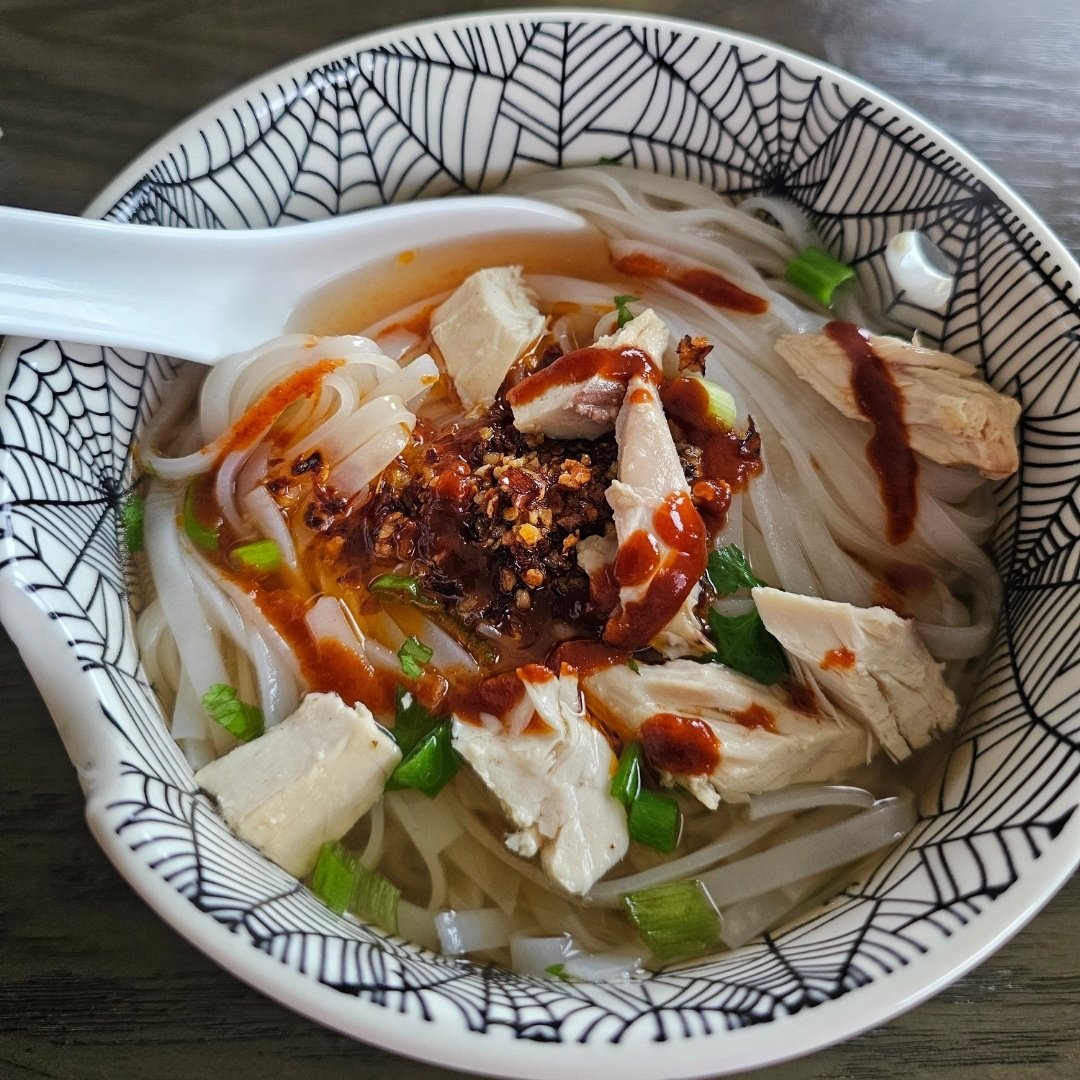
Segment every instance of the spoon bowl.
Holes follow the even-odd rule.
[[[534,234],[569,241],[583,237],[589,228],[579,215],[532,199],[496,196],[461,196],[380,207],[317,222],[251,230],[209,230],[139,226],[0,207],[0,333],[143,350],[209,364],[280,334],[294,309],[312,293],[345,274],[379,266],[405,249],[415,250],[417,235],[430,247],[470,243],[501,234]]]

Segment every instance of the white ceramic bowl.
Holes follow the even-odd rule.
[[[288,875],[233,838],[194,787],[190,770],[170,739],[134,648],[117,511],[131,480],[131,449],[140,424],[167,392],[177,365],[162,357],[50,342],[8,342],[2,355],[0,599],[4,621],[49,704],[86,791],[88,820],[102,847],[140,894],[177,929],[238,976],[320,1022],[397,1051],[465,1069],[518,1076],[679,1077],[737,1070],[797,1055],[879,1023],[936,991],[986,956],[1038,909],[1073,870],[1080,851],[1080,589],[1080,516],[1075,499],[1080,423],[1075,264],[1027,206],[952,142],[890,99],[817,62],[722,30],[648,17],[540,11],[458,18],[379,33],[292,63],[224,98],[166,137],[111,184],[89,213],[152,225],[240,228],[311,219],[394,200],[492,188],[521,170],[613,159],[740,193],[763,189],[796,197],[885,308],[894,303],[879,251],[886,236],[899,228],[922,228],[958,261],[961,279],[952,308],[929,326],[944,347],[977,361],[994,384],[1023,400],[1022,471],[999,487],[1002,518],[993,547],[1007,587],[1004,614],[980,691],[953,750],[942,790],[924,793],[920,824],[872,874],[812,917],[736,952],[627,986],[553,984],[430,954],[329,913]]]

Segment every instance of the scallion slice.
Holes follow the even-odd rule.
[[[733,428],[736,420],[736,406],[733,396],[725,389],[716,383],[696,374],[689,374],[681,377],[696,381],[703,387],[708,399],[707,415],[710,420],[714,421],[727,429]]]
[[[421,607],[436,607],[436,601],[424,592],[418,579],[409,575],[383,574],[372,580],[367,588],[374,594],[396,602],[410,604]]]
[[[423,674],[423,665],[429,661],[433,654],[432,650],[419,641],[415,636],[409,636],[403,643],[397,653],[402,671],[409,679],[420,679]]]
[[[206,691],[201,700],[201,704],[211,718],[243,742],[248,742],[262,734],[264,729],[264,718],[261,709],[254,705],[239,700],[236,689],[229,684],[215,684]]]
[[[128,551],[132,553],[142,550],[144,543],[144,508],[145,500],[141,495],[133,494],[123,503],[121,510],[121,523],[123,527],[124,542]]]
[[[445,721],[445,717],[435,715],[429,710],[410,692],[398,685],[395,703],[395,722],[391,733],[403,754],[408,754],[422,738],[429,734],[437,725]]]
[[[338,842],[330,842],[322,845],[311,879],[311,889],[326,905],[339,914],[347,910],[391,933],[398,933],[398,907],[400,892],[384,875],[366,866]]]
[[[610,788],[611,794],[629,809],[641,790],[641,767],[642,749],[640,743],[634,741],[625,746],[619,760]]]
[[[666,960],[695,956],[714,950],[720,945],[721,919],[698,880],[669,883],[630,893],[622,898],[629,916],[645,943],[657,959]]]
[[[229,552],[229,558],[236,566],[259,573],[269,573],[279,568],[282,562],[282,554],[279,546],[273,539],[261,539],[233,547]]]
[[[207,524],[200,520],[196,511],[197,495],[196,480],[189,483],[185,493],[183,512],[183,526],[186,533],[193,543],[206,551],[215,552],[219,549],[220,535],[220,518],[212,525]]]
[[[415,789],[421,791],[430,798],[434,798],[456,774],[461,764],[461,758],[452,745],[450,720],[444,720],[421,738],[405,756],[391,775],[386,786],[386,790]]]
[[[833,304],[837,287],[855,277],[855,270],[850,266],[840,262],[821,248],[814,246],[802,250],[788,265],[785,271],[785,279],[828,308]]]
[[[642,788],[628,807],[628,827],[630,838],[666,854],[672,853],[677,845],[681,830],[681,812],[677,801],[671,796]]]

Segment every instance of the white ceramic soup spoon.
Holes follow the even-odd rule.
[[[376,267],[406,250],[475,242],[502,234],[543,236],[570,242],[589,228],[577,214],[533,200],[498,196],[460,196],[369,209],[320,222],[250,230],[210,230],[130,225],[0,207],[0,333],[139,349],[209,364],[280,334],[296,306],[318,288],[346,274]]]

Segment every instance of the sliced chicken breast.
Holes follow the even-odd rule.
[[[517,430],[559,438],[596,438],[613,429],[631,375],[649,365],[660,366],[669,338],[667,327],[652,309],[646,309],[614,334],[601,337],[591,346],[568,353],[516,385],[507,394]]]
[[[931,460],[947,465],[973,465],[987,478],[1002,479],[1019,468],[1015,432],[1021,406],[1017,401],[992,389],[969,363],[945,353],[899,339],[859,332],[887,369],[900,394],[911,447]],[[776,350],[794,372],[849,418],[867,420],[859,404],[852,379],[852,360],[827,328],[823,333],[786,335],[777,341]]]
[[[821,698],[814,713],[796,710],[782,690],[767,687],[722,665],[676,660],[657,665],[640,665],[636,672],[626,665],[614,665],[585,677],[583,687],[590,711],[624,737],[641,740],[646,758],[667,783],[682,785],[709,808],[716,808],[720,801],[741,802],[752,793],[784,787],[795,782],[830,781],[868,760],[874,746],[863,728],[837,713]]]
[[[958,710],[956,698],[943,679],[941,670],[918,635],[914,623],[883,607],[861,608],[845,603],[798,595],[760,586],[751,591],[764,625],[784,647],[798,676],[814,683],[834,706],[865,726],[897,762],[956,725]]]
[[[526,858],[539,853],[542,868],[553,881],[573,895],[582,895],[625,855],[629,841],[625,809],[610,793],[610,782],[617,763],[606,738],[588,720],[583,711],[576,676],[566,668],[560,676],[532,665],[518,673],[540,723],[517,734],[472,724],[456,716],[453,723],[453,745],[497,799],[516,831],[507,838],[507,848]]]

